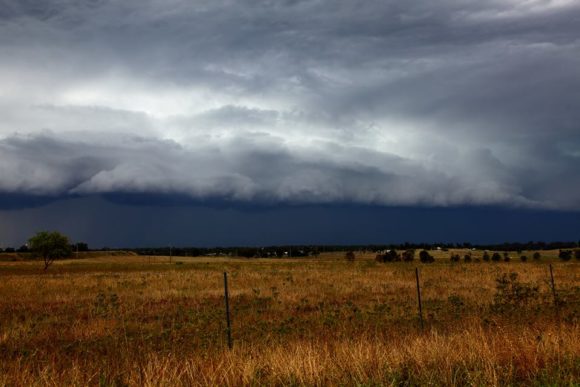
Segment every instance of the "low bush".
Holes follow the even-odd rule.
[[[377,254],[375,260],[382,263],[391,262],[401,261],[401,258],[399,254],[394,250],[389,250],[385,252],[387,253],[381,254]]]
[[[564,261],[569,261],[572,257],[572,251],[570,250],[560,250],[559,254],[559,258]]]
[[[422,250],[419,254],[420,261],[423,263],[431,263],[435,261],[434,257],[429,254],[426,250]]]
[[[415,257],[415,250],[413,249],[409,249],[404,252],[403,251],[402,257],[404,261],[409,262],[413,261]]]

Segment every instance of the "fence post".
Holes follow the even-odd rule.
[[[420,291],[419,272],[417,267],[415,271],[416,276],[416,280],[417,292],[418,300],[419,318],[421,330],[423,330],[424,329],[424,325],[422,311],[421,293]]]
[[[231,324],[230,317],[229,300],[228,285],[227,276],[227,272],[224,272],[224,288],[225,302],[226,316],[227,330],[227,334],[228,348],[232,350],[233,346],[231,334]]]
[[[558,301],[557,294],[555,287],[555,283],[554,278],[552,265],[550,262],[549,267],[550,273],[551,287],[553,295],[555,310],[556,310],[556,314],[559,315]]]

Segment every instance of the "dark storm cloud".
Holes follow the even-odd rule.
[[[35,232],[45,229],[56,229],[70,236],[71,240],[88,242],[90,247],[185,246],[222,246],[292,244],[368,244],[403,243],[408,240],[433,243],[446,242],[499,243],[510,241],[542,240],[546,241],[577,240],[580,218],[577,214],[554,211],[525,211],[490,207],[432,208],[348,206],[326,206],[314,205],[290,207],[285,206],[256,211],[228,207],[188,206],[127,206],[94,197],[57,201],[43,207],[4,212],[0,218],[0,247],[20,246]]]
[[[475,204],[580,209],[580,40],[580,5],[574,1],[249,1],[2,1],[0,10],[0,190],[6,194],[45,197],[100,194],[180,195],[195,201],[215,198],[228,201],[279,203],[359,203],[389,205],[452,205]]]

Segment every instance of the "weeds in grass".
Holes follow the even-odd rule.
[[[539,296],[540,294],[538,285],[527,283],[523,283],[518,280],[518,274],[514,272],[509,273],[505,273],[496,279],[496,292],[494,299],[493,307],[497,310],[516,310],[530,306],[532,304],[540,301]]]

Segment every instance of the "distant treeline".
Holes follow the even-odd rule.
[[[28,247],[28,245],[23,245],[17,248],[11,247],[0,248],[0,254],[1,252],[10,253],[27,253],[30,251]],[[80,243],[75,243],[70,245],[70,247],[71,251],[76,252],[74,251],[83,252],[91,251],[88,246],[88,244],[83,242],[78,242]]]
[[[534,250],[551,250],[572,249],[580,247],[580,242],[531,242],[524,243],[508,243],[484,245],[468,243],[414,243],[363,245],[288,245],[257,247],[240,246],[236,247],[213,247],[209,248],[195,247],[163,247],[111,249],[107,247],[95,250],[107,251],[112,250],[121,250],[134,252],[140,255],[151,255],[196,256],[237,256],[250,258],[259,257],[298,257],[315,256],[327,252],[337,252],[358,251],[381,252],[388,250],[438,250],[461,249],[472,249],[496,251],[511,251],[516,252]],[[28,253],[28,246],[24,245],[17,248],[10,247],[0,248],[0,252],[13,253]],[[86,243],[81,242],[71,245],[72,251],[91,251]]]
[[[385,244],[381,245],[291,245],[256,247],[214,247],[210,248],[188,247],[164,247],[142,248],[124,248],[123,250],[132,251],[140,255],[151,255],[196,256],[237,256],[250,258],[261,257],[267,258],[276,257],[298,257],[315,256],[327,252],[336,252],[359,251],[379,252],[389,250],[408,250],[412,249],[423,250],[472,249],[498,251],[512,251],[517,252],[527,250],[540,250],[571,249],[580,247],[580,242],[543,242],[509,243],[486,245],[481,245],[469,243],[436,243],[432,244],[422,243]]]

